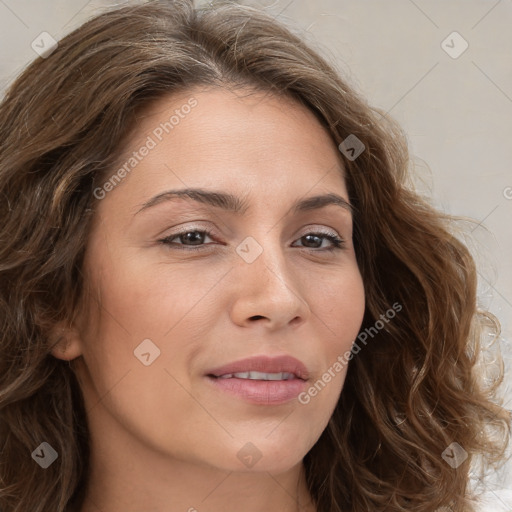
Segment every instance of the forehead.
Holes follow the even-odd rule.
[[[326,167],[331,167],[335,162],[342,168],[342,160],[327,128],[323,126],[313,112],[291,97],[247,88],[232,90],[217,87],[204,89],[197,88],[161,97],[138,114],[127,153],[142,144],[148,135],[154,139],[158,147],[152,153],[160,152],[158,148],[172,150],[176,159],[183,153],[200,159],[203,154],[206,160],[215,151],[219,159],[224,155],[244,154],[258,160],[267,160],[283,155],[305,159],[309,154]],[[264,149],[273,149],[272,154]]]
[[[270,204],[284,195],[300,197],[320,189],[346,195],[342,159],[330,134],[311,111],[292,98],[247,89],[234,91],[215,88],[203,90],[193,89],[160,98],[138,114],[133,133],[117,166],[132,162],[125,191],[143,198],[142,204],[151,196],[169,189],[196,187],[228,190],[240,196],[266,196]],[[137,154],[145,152],[142,158]]]

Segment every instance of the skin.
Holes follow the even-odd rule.
[[[294,201],[325,193],[336,193],[348,201],[341,156],[328,133],[309,110],[292,100],[249,90],[194,89],[157,100],[140,118],[126,154],[138,150],[154,129],[193,96],[198,103],[118,185],[100,200],[87,248],[83,270],[88,292],[88,307],[82,309],[71,327],[57,326],[65,341],[54,349],[53,356],[72,361],[85,399],[91,438],[91,475],[82,512],[212,512],[315,511],[305,484],[302,460],[324,431],[342,390],[346,366],[306,406],[295,399],[280,405],[253,404],[216,389],[206,380],[205,371],[248,356],[289,354],[301,360],[310,370],[308,387],[317,381],[342,353],[350,349],[358,333],[364,313],[364,290],[352,243],[352,218],[350,210],[334,205],[294,214],[290,209]],[[187,187],[224,191],[246,199],[249,209],[243,216],[187,199],[166,201],[137,213],[146,201],[167,190]],[[182,230],[194,231],[211,228],[213,235],[201,237],[202,249],[184,237],[175,237],[173,247],[157,241]],[[160,349],[160,356],[146,367],[133,353],[144,339],[150,339]],[[235,249],[250,235],[264,251],[250,264]],[[344,248],[327,251],[334,244],[325,238],[304,239],[305,235],[332,231],[345,240]],[[262,457],[250,468],[236,456],[243,446]]]

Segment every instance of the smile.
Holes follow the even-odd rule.
[[[232,362],[210,370],[206,372],[207,382],[212,385],[215,392],[231,396],[248,403],[267,406],[285,404],[297,398],[307,386],[309,375],[308,369],[301,361],[286,354],[278,356],[259,355]]]
[[[226,379],[233,378],[255,380],[271,381],[288,380],[292,379],[297,378],[293,373],[284,372],[274,373],[270,373],[254,371],[246,371],[248,372],[230,373],[221,375],[217,378]]]

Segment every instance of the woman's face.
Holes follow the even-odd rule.
[[[352,345],[361,325],[364,308],[364,290],[352,243],[352,219],[340,156],[332,139],[310,111],[291,100],[260,93],[242,94],[221,89],[195,90],[159,100],[140,119],[124,160],[95,194],[100,200],[85,259],[84,273],[89,289],[90,311],[77,322],[78,338],[71,346],[83,357],[76,370],[84,393],[93,438],[109,435],[114,444],[116,431],[170,459],[233,471],[283,471],[300,463],[325,428],[340,395],[347,368],[334,365]],[[169,193],[187,189],[202,189],[188,196]],[[344,240],[339,249],[330,236]]]

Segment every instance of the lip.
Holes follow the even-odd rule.
[[[309,373],[307,367],[299,360],[289,355],[273,356],[267,356],[264,355],[251,357],[236,361],[214,369],[208,370],[205,374],[219,377],[222,375],[251,371],[255,371],[269,373],[278,373],[282,372],[293,373],[298,379],[305,380],[309,379]]]
[[[304,364],[296,358],[286,355],[280,356],[256,356],[233,362],[206,372],[206,378],[216,389],[253,404],[266,405],[278,405],[286,403],[296,398],[305,389],[309,375],[308,370]],[[284,372],[294,374],[294,378],[286,380],[256,380],[237,378],[219,378],[223,375],[238,373],[252,371],[268,373],[279,373]]]

